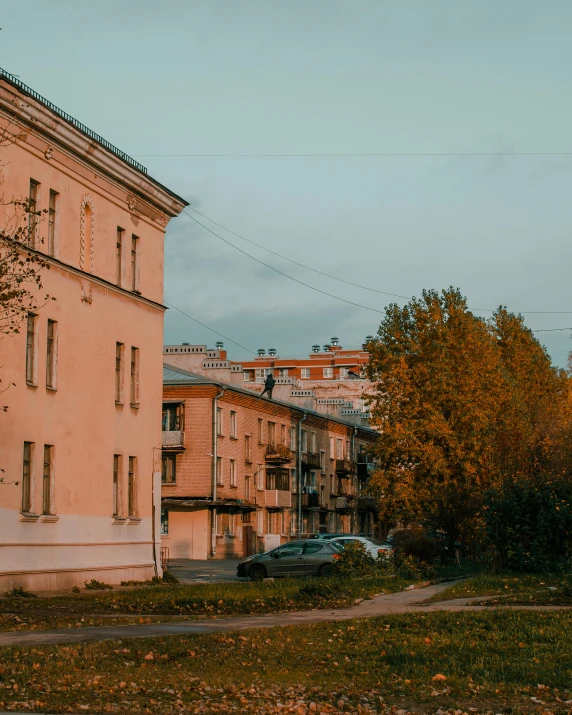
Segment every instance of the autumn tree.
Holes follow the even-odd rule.
[[[489,321],[472,314],[459,290],[451,288],[442,292],[426,291],[403,307],[389,305],[376,337],[369,345],[370,359],[368,374],[374,385],[371,397],[372,421],[381,430],[376,449],[380,466],[371,483],[379,497],[380,516],[387,521],[421,525],[432,530],[443,530],[451,543],[458,539],[468,544],[474,536],[481,518],[481,507],[487,491],[515,472],[531,471],[542,457],[550,439],[548,433],[555,428],[553,403],[561,404],[566,388],[566,378],[552,368],[549,358],[519,317],[500,308]]]

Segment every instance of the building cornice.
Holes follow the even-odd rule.
[[[168,219],[177,216],[188,203],[184,200],[128,162],[48,107],[29,93],[28,89],[9,80],[6,75],[0,72],[0,111],[7,115],[26,132],[34,134],[48,143],[47,154],[53,155],[55,147],[82,163],[89,166],[91,170],[103,175],[115,182],[121,184],[128,193],[139,197],[159,211],[166,220],[158,222],[166,225]]]

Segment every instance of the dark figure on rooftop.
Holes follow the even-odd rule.
[[[264,385],[264,389],[261,395],[262,397],[266,393],[268,393],[268,398],[272,400],[272,395],[274,386],[276,381],[272,375],[268,374],[266,377]]]

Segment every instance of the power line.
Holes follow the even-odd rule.
[[[251,244],[283,259],[293,264],[318,274],[349,285],[363,289],[368,291],[409,300],[409,296],[383,291],[349,281],[311,267],[289,258],[258,243],[249,239],[221,224],[191,206],[187,207],[213,224],[221,228],[231,234]],[[522,314],[572,314],[572,311],[517,311]],[[469,308],[479,312],[495,312],[494,309]]]
[[[240,347],[255,356],[256,352],[248,348],[217,331],[193,317],[184,311],[165,300],[163,301],[166,305],[184,315],[193,321],[212,332],[224,338],[230,342]]]
[[[308,158],[381,157],[509,157],[536,156],[572,156],[572,152],[561,151],[555,152],[518,152],[399,152],[325,153],[172,153],[166,154],[158,153],[132,154],[132,156],[170,158],[303,158]]]
[[[220,235],[198,220],[193,216],[185,211],[182,212],[199,225],[239,252],[260,264],[293,281],[314,291],[343,302],[363,309],[385,315],[385,311],[366,306],[340,297],[317,288],[297,279],[258,259],[240,248]]]

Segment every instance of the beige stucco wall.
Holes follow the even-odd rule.
[[[9,411],[0,414],[0,464],[6,484],[0,486],[0,591],[20,585],[35,590],[66,588],[93,578],[113,583],[129,579],[147,579],[157,572],[153,538],[159,544],[158,516],[153,530],[153,487],[158,494],[160,476],[163,315],[163,241],[169,210],[160,215],[143,202],[156,193],[149,182],[109,155],[105,171],[69,151],[56,137],[75,131],[56,118],[51,127],[40,127],[17,144],[0,151],[2,192],[6,200],[28,197],[30,179],[40,182],[38,209],[47,209],[50,189],[58,192],[57,238],[55,257],[43,274],[43,291],[54,297],[37,310],[37,358],[35,386],[26,384],[26,323],[20,334],[0,339],[0,375],[3,385],[14,383],[1,397]],[[126,518],[128,456],[137,457],[137,519],[113,519],[113,454],[123,455],[121,516]],[[53,515],[41,516],[43,452],[44,445],[54,445]],[[46,388],[46,336],[48,319],[57,321],[57,390]],[[34,442],[32,497],[31,515],[22,514],[23,442]],[[139,407],[129,406],[130,347],[139,347]],[[125,344],[123,376],[125,398],[123,406],[115,405],[115,342]],[[130,251],[132,233],[139,237],[139,295],[131,292]],[[87,200],[93,209],[93,235],[86,225],[83,271],[80,264],[81,208]],[[122,286],[116,287],[116,227],[125,229]],[[0,122],[5,91],[11,90],[0,83]],[[47,238],[47,219],[40,225],[39,236]],[[4,225],[7,209],[0,208],[0,222]],[[48,243],[36,243],[38,250],[45,251]],[[124,178],[132,171],[134,184]],[[104,152],[98,144],[92,154]],[[56,139],[42,132],[53,132]]]

